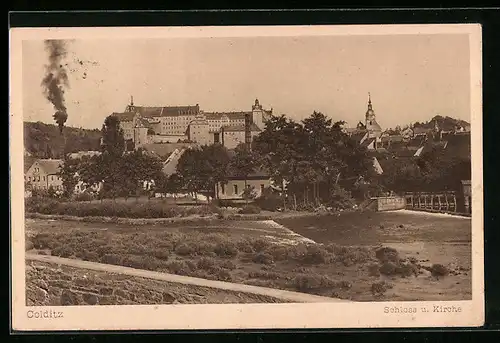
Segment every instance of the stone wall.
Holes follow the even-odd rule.
[[[380,197],[376,198],[377,206],[377,211],[382,211],[397,210],[404,209],[406,206],[406,200],[404,197],[392,196],[390,197]]]
[[[215,289],[204,287],[185,285],[123,275],[68,267],[33,261],[26,263],[26,306],[103,305],[169,304],[210,303],[271,303],[285,302],[270,297]]]

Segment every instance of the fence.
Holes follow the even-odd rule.
[[[429,193],[425,192],[421,192],[417,193],[411,192],[405,194],[406,202],[406,207],[409,209],[417,209],[438,211],[453,212],[460,212],[460,207],[457,201],[457,196],[455,192],[451,191],[449,192]]]

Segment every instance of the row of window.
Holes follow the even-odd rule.
[[[34,177],[28,176],[28,181],[39,182],[41,181],[41,180],[40,176],[32,176]],[[49,177],[49,181],[53,181],[60,180],[61,178],[57,176],[51,175],[52,176],[47,176],[48,179]],[[42,176],[42,181],[47,181],[45,176]],[[26,180],[26,175],[25,178],[24,176],[25,180]],[[37,169],[36,167],[35,169]]]
[[[62,190],[63,190],[63,186],[59,185],[55,186],[49,186],[49,188],[51,187],[53,188],[51,189],[57,190],[55,191]],[[44,186],[34,187],[32,188],[36,189],[40,189],[47,190],[48,188],[46,185],[42,185]]]
[[[239,185],[235,184],[233,186],[233,195],[237,195],[239,194],[238,190],[238,186]],[[223,183],[221,186],[221,192],[224,196],[226,194],[225,191],[225,186]],[[265,186],[264,184],[260,184],[260,188],[261,194],[264,190]],[[247,188],[249,188],[252,186],[248,184],[247,183]]]

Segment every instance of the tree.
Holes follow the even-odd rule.
[[[107,153],[113,157],[117,157],[122,156],[125,150],[125,143],[123,131],[120,127],[120,121],[116,116],[110,115],[105,120],[101,130],[102,136],[102,144],[101,149],[103,153]]]
[[[239,144],[235,149],[235,155],[231,159],[229,167],[231,173],[235,176],[243,177],[245,184],[245,190],[247,187],[247,180],[250,175],[255,172],[258,167],[259,161],[257,156],[252,150],[248,150],[245,146],[245,144]]]
[[[61,166],[57,176],[61,177],[63,186],[64,194],[65,197],[70,197],[73,193],[78,182],[77,174],[80,168],[80,164],[78,160],[69,158],[70,157],[66,155]]]
[[[175,174],[168,175],[162,174],[158,181],[158,188],[162,194],[162,198],[164,193],[165,194],[172,194],[175,202],[176,200],[176,194],[181,190],[182,186],[182,180],[178,173],[173,173]]]

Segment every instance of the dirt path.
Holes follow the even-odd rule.
[[[132,276],[183,284],[220,289],[229,291],[253,294],[281,299],[285,301],[301,303],[322,302],[345,302],[346,300],[324,297],[289,291],[225,282],[204,279],[149,271],[114,265],[105,264],[50,256],[30,254],[26,254],[26,260],[45,262],[80,268]]]

